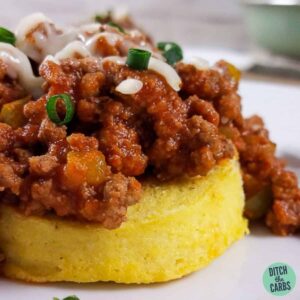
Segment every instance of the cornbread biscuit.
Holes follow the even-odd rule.
[[[167,183],[148,182],[143,185],[143,199],[137,204],[129,207],[128,220],[122,224],[120,228],[109,230],[97,225],[64,220],[55,216],[47,217],[25,216],[16,212],[13,208],[0,204],[0,246],[6,257],[3,269],[5,276],[34,282],[46,282],[61,281],[84,282],[111,281],[122,283],[143,283],[162,282],[178,278],[204,267],[225,251],[232,243],[241,238],[247,233],[247,222],[242,216],[244,197],[239,165],[236,159],[222,161],[207,176],[191,178]]]

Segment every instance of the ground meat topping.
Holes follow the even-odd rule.
[[[57,158],[48,154],[44,155],[38,156],[33,156],[29,158],[29,167],[30,173],[31,173],[37,176],[45,176],[49,175],[59,166]]]
[[[22,171],[16,163],[11,159],[2,155],[0,157],[0,191],[4,191],[8,189],[12,192],[17,195],[19,195],[20,191],[20,187],[22,182],[22,180],[20,176],[22,172]]]
[[[147,166],[147,156],[143,153],[138,134],[134,127],[130,126],[130,123],[134,123],[132,119],[134,115],[128,106],[127,109],[121,102],[111,101],[106,104],[104,111],[101,114],[101,118],[103,126],[99,133],[100,148],[106,156],[107,161],[115,172],[120,172],[128,176],[137,176],[143,174]]]
[[[147,35],[135,29],[129,19],[124,24],[126,31],[122,32],[109,24],[102,24],[92,33],[82,32],[74,37],[86,50],[84,59],[76,53],[58,61],[58,56],[48,58],[39,65],[49,50],[49,33],[54,38],[61,38],[64,32],[56,29],[54,25],[41,22],[24,36],[23,46],[31,50],[33,71],[42,77],[44,94],[39,98],[33,100],[17,80],[10,77],[5,63],[0,59],[0,132],[0,185],[1,201],[15,205],[26,215],[41,215],[53,213],[60,217],[99,223],[110,229],[120,226],[126,219],[127,208],[140,200],[142,193],[142,180],[151,175],[162,181],[184,176],[204,176],[222,160],[232,158],[237,150],[239,154],[245,192],[247,198],[245,215],[250,218],[266,217],[266,224],[277,234],[286,235],[300,229],[300,192],[295,174],[286,170],[283,162],[275,156],[276,145],[272,142],[261,118],[257,116],[243,118],[241,110],[241,99],[237,91],[241,72],[225,61],[220,61],[210,68],[202,69],[179,61],[174,68],[167,66],[182,82],[181,90],[177,93],[160,74],[150,70],[133,70],[124,64],[128,49],[139,47],[151,51],[153,58],[162,59],[161,55]],[[52,95],[67,93],[75,109],[75,114],[70,124],[59,126],[50,120],[46,110],[47,101]],[[136,93],[129,95],[120,93],[116,87],[122,82],[129,79],[139,80],[142,84]],[[35,33],[41,33],[47,41],[45,50],[36,44]],[[56,107],[59,117],[67,112],[63,102],[59,100]],[[60,49],[66,44],[55,43],[62,55],[67,51]],[[7,111],[14,114],[13,122],[8,118]]]
[[[4,152],[9,150],[12,146],[13,145],[15,136],[14,133],[13,129],[8,125],[3,123],[0,123],[0,152]]]
[[[125,220],[127,207],[137,202],[141,196],[141,185],[134,176],[150,174],[164,180],[184,175],[190,176],[206,175],[220,160],[234,156],[233,145],[218,132],[219,116],[212,104],[200,99],[195,95],[183,100],[168,84],[162,76],[150,71],[137,72],[112,61],[106,61],[100,69],[97,61],[90,59],[66,59],[60,66],[50,60],[40,66],[40,74],[44,77],[46,94],[37,100],[26,103],[23,110],[26,123],[23,127],[14,130],[4,124],[0,128],[3,132],[3,136],[12,136],[0,143],[3,152],[7,152],[8,157],[24,161],[25,173],[14,175],[14,170],[6,164],[2,166],[6,181],[2,180],[2,190],[9,189],[20,197],[19,207],[27,214],[43,214],[51,210],[61,217],[70,217],[100,223],[109,228],[115,228]],[[46,111],[47,98],[55,93],[69,93],[76,108],[76,118],[68,127],[55,125],[48,117]],[[143,88],[134,95],[125,95],[118,93],[115,89],[118,84],[127,78],[135,78],[143,82]],[[17,143],[26,152],[22,159],[22,152],[17,155],[10,150]]]
[[[157,74],[149,71],[137,74],[129,69],[110,62],[107,62],[104,66],[104,72],[108,78],[108,82],[116,86],[126,78],[134,77],[144,83],[142,90],[134,95],[117,95],[127,104],[134,108],[137,114],[141,114],[145,111],[152,121],[154,132],[156,137],[153,141],[151,147],[147,146],[146,154],[149,160],[147,163],[155,168],[155,172],[160,179],[168,179],[185,174],[192,176],[197,175],[204,175],[220,160],[226,157],[232,157],[233,151],[230,142],[219,135],[216,125],[218,122],[218,116],[211,104],[205,103],[195,96],[188,101],[183,101],[175,91]],[[214,156],[210,163],[200,160],[204,163],[203,168],[199,165],[200,161],[198,151],[202,146],[206,151],[206,157]],[[204,112],[204,118],[200,115]],[[200,150],[201,154],[205,150]]]
[[[245,215],[250,218],[256,218],[261,215],[266,216],[266,223],[276,234],[285,235],[294,232],[300,228],[300,216],[299,212],[300,204],[300,192],[295,174],[286,170],[283,162],[275,156],[276,145],[270,140],[268,132],[262,120],[259,116],[253,116],[249,118],[243,118],[241,111],[241,100],[237,92],[239,75],[233,66],[221,60],[214,68],[207,70],[199,70],[192,66],[181,63],[177,65],[177,69],[181,77],[183,84],[183,92],[189,95],[195,94],[212,104],[219,115],[220,120],[219,127],[219,131],[225,136],[233,141],[239,153],[243,176],[245,193],[247,198]],[[256,200],[255,207],[260,209],[257,211],[252,211],[253,205],[249,203]],[[269,193],[273,199],[269,201]]]

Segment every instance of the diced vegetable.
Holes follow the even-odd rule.
[[[167,82],[175,91],[179,91],[181,87],[182,84],[181,79],[174,68],[162,60],[151,57],[149,63],[149,70],[151,70],[159,74],[164,77]]]
[[[8,43],[14,45],[16,41],[16,37],[15,37],[14,33],[3,27],[0,27],[0,42]]]
[[[3,105],[0,114],[0,121],[9,125],[14,129],[20,127],[24,125],[26,121],[26,119],[23,113],[23,108],[26,103],[31,99],[31,96],[27,96],[27,97],[10,102]]]
[[[168,63],[168,64],[172,65],[179,61],[183,59],[183,53],[181,47],[177,44],[173,42],[160,42],[157,44],[158,50],[159,48],[162,52],[163,50],[163,55],[166,59]]]
[[[69,296],[63,299],[64,300],[80,300],[77,296],[73,295],[71,296]]]
[[[119,25],[111,21],[107,23],[107,25],[117,28],[120,32],[125,33],[124,29]]]
[[[96,150],[89,151],[70,151],[67,155],[67,163],[64,169],[64,183],[68,185],[71,188],[77,188],[81,186],[85,182],[90,185],[98,185],[102,183],[105,179],[107,174],[107,168],[104,155],[100,151]]]
[[[261,191],[255,195],[247,199],[245,203],[245,214],[248,218],[253,219],[258,219],[264,216],[270,207],[272,202],[272,193],[271,188],[268,186]]]
[[[233,65],[227,62],[226,63],[226,64],[228,71],[232,78],[235,82],[239,82],[239,81],[241,77],[241,73],[239,69],[238,69]]]
[[[80,300],[77,296],[73,295],[71,296],[69,296],[62,299],[63,300]],[[61,300],[59,298],[55,297],[54,296],[53,300]]]
[[[116,91],[123,94],[128,95],[136,94],[137,93],[141,90],[143,86],[143,82],[139,80],[131,78],[127,78],[129,79],[124,80],[118,84],[117,88],[116,86]]]
[[[47,102],[46,107],[49,119],[53,122],[59,125],[63,125],[69,123],[72,119],[74,115],[74,106],[72,102],[71,97],[67,94],[58,94],[50,97]],[[62,121],[57,112],[57,102],[59,99],[63,100],[65,107],[66,110],[64,119]]]
[[[126,63],[130,68],[137,70],[144,70],[148,68],[149,61],[151,56],[151,52],[145,50],[134,48],[130,48],[132,49],[129,49],[127,58]]]
[[[100,13],[95,16],[94,19],[95,22],[103,23],[107,23],[110,19],[111,21],[111,16],[112,12],[109,10],[106,12]]]

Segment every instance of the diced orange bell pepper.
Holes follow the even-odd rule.
[[[26,103],[31,99],[31,96],[27,96],[27,97],[10,102],[3,105],[0,114],[0,121],[9,125],[14,129],[20,127],[25,124],[26,120],[26,119],[23,113],[23,108]]]
[[[104,155],[100,151],[96,150],[92,150],[90,151],[70,151],[67,155],[67,163],[64,169],[63,176],[63,182],[70,188],[77,188],[84,183],[91,185],[98,185],[102,183],[106,178],[108,169],[106,164]]]
[[[241,77],[241,71],[238,69],[232,64],[228,62],[226,62],[226,65],[229,73],[235,82],[239,82]]]

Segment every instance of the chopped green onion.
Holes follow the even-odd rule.
[[[70,97],[68,94],[58,94],[50,97],[47,102],[46,107],[47,113],[51,121],[59,125],[63,125],[68,123],[72,120],[74,113],[74,106]],[[64,119],[62,121],[57,112],[57,107],[56,107],[58,99],[62,99],[64,103],[65,107],[66,110]]]
[[[77,296],[73,295],[74,296],[69,296],[63,299],[64,300],[80,300]]]
[[[144,70],[148,68],[149,61],[151,56],[151,52],[148,51],[135,48],[130,48],[132,49],[129,49],[127,58],[126,63],[130,68],[138,70]]]
[[[159,48],[162,52],[163,50],[163,55],[166,59],[168,63],[168,64],[172,65],[179,61],[183,59],[183,53],[181,47],[177,44],[173,42],[160,42],[157,44],[158,50]]]
[[[94,22],[99,22],[100,23],[104,21],[106,19],[107,15],[103,15],[105,14],[101,15],[96,15],[94,19],[96,21]]]
[[[8,43],[14,45],[16,41],[16,37],[15,37],[14,33],[13,33],[5,28],[4,27],[0,27],[0,42]]]
[[[111,21],[107,23],[107,25],[117,28],[120,32],[125,33],[124,29],[119,25]]]
[[[69,296],[62,299],[63,300],[80,300],[77,296],[73,295],[71,296]],[[61,300],[59,298],[55,297],[54,296],[53,300]]]
[[[95,22],[103,23],[108,22],[111,18],[111,12],[109,9],[109,11],[101,13],[102,14],[97,14],[94,18]]]

